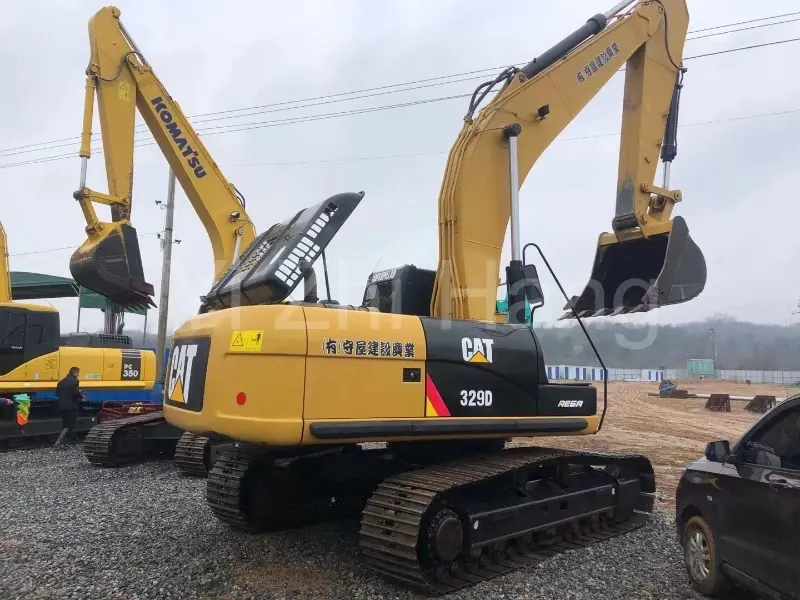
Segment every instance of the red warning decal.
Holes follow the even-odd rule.
[[[451,415],[439,393],[429,374],[426,374],[426,406],[425,417],[450,417]]]

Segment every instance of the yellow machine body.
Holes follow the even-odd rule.
[[[505,328],[502,336],[471,322],[454,323],[452,330],[436,327],[437,320],[372,311],[285,304],[266,306],[241,307],[199,315],[177,331],[166,376],[164,410],[167,421],[185,430],[223,435],[239,441],[282,446],[387,440],[444,439],[455,437],[505,438],[517,434],[536,435],[538,417],[523,410],[513,414],[472,404],[481,416],[479,428],[469,421],[469,413],[457,417],[455,403],[461,404],[461,390],[494,388],[493,366],[501,361],[512,377],[522,379],[521,371],[536,372],[538,366],[529,362],[536,354],[526,352],[527,344],[533,349],[532,337],[523,325],[510,336]],[[560,431],[565,434],[595,434],[600,423],[596,404],[587,404],[576,426],[573,411],[550,412],[540,434]],[[495,353],[488,356],[494,363],[464,360],[465,338],[470,348],[488,335]],[[461,373],[435,372],[452,356],[464,364]],[[519,403],[534,407],[537,399],[519,390]],[[436,346],[435,356],[428,353],[429,343]],[[444,422],[460,431],[446,431]],[[520,343],[510,344],[515,335],[519,335]],[[546,401],[539,392],[539,408]],[[347,435],[347,426],[358,435]]]
[[[81,371],[81,385],[83,389],[124,390],[151,390],[155,380],[155,353],[151,351],[114,348],[68,346],[61,345],[60,320],[58,311],[50,306],[12,301],[12,295],[6,234],[0,223],[0,250],[4,255],[0,283],[0,394],[53,391],[58,381],[66,375],[71,367],[79,367]]]
[[[80,368],[80,387],[86,391],[98,390],[111,391],[138,390],[151,390],[154,385],[156,373],[155,353],[149,350],[69,346],[59,346],[59,331],[55,329],[56,337],[49,340],[37,340],[36,349],[44,348],[43,353],[28,360],[23,359],[36,353],[25,349],[31,345],[29,334],[24,346],[15,349],[24,362],[0,375],[0,394],[28,393],[54,391],[59,380],[66,376],[72,366]],[[20,322],[29,314],[46,314],[58,326],[58,313],[54,308],[32,304],[0,302],[0,319],[5,312],[16,315]],[[12,332],[6,332],[7,339]]]

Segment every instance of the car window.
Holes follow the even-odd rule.
[[[743,460],[748,463],[762,466],[787,468],[800,471],[800,405],[784,413],[761,429],[751,438],[744,443]]]

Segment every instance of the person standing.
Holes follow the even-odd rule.
[[[58,382],[56,389],[62,423],[62,430],[55,444],[56,446],[62,445],[67,435],[74,429],[80,404],[83,399],[83,395],[79,387],[79,377],[80,371],[78,367],[72,367],[64,378]]]

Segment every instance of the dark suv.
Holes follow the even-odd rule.
[[[770,598],[800,600],[800,394],[781,402],[766,413],[731,447],[728,441],[709,442],[704,457],[686,467],[676,492],[676,522],[688,574],[693,586],[707,596],[721,595],[734,584]]]

